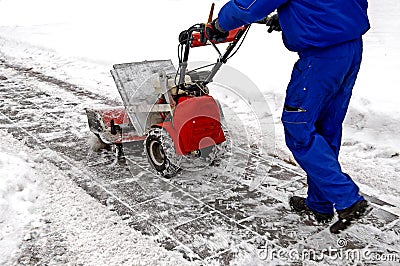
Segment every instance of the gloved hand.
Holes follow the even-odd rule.
[[[279,21],[278,14],[274,14],[267,20],[266,25],[267,26],[269,26],[268,31],[268,33],[271,33],[273,31],[282,31]]]
[[[182,31],[179,35],[179,43],[182,44],[186,43],[189,38],[190,38],[189,34],[187,30]]]
[[[217,43],[225,41],[226,39],[229,35],[229,31],[224,31],[221,27],[218,22],[218,19],[214,19],[213,21],[207,24],[206,25],[205,32],[206,38],[212,42],[213,43]]]

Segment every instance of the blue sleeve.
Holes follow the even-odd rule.
[[[290,0],[231,0],[223,6],[220,11],[218,16],[218,20],[221,27],[226,31],[261,20],[283,4]]]
[[[365,11],[367,11],[368,5],[368,4],[367,0],[357,0],[357,1],[361,8]]]

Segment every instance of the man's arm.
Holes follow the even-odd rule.
[[[218,17],[218,22],[220,26],[223,30],[228,31],[239,27],[245,25],[258,21],[264,18],[272,12],[283,4],[290,0],[231,0],[223,6],[220,11]]]

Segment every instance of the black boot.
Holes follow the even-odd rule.
[[[336,234],[340,233],[343,230],[350,226],[352,221],[356,220],[364,216],[369,213],[372,209],[371,205],[367,201],[363,199],[363,200],[357,202],[351,206],[345,209],[338,211],[337,210],[339,220],[333,224],[330,228],[330,232]]]
[[[313,215],[316,221],[322,223],[327,223],[329,222],[333,219],[334,215],[333,213],[326,214],[315,211],[310,209],[306,204],[306,199],[303,197],[296,196],[292,196],[289,200],[289,205],[291,206],[292,210],[300,214],[306,214]]]

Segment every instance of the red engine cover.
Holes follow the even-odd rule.
[[[173,126],[169,123],[164,123],[163,127],[169,132],[175,143],[175,147],[178,154],[187,154],[192,151],[204,148],[215,144],[219,144],[225,141],[225,137],[220,122],[220,111],[218,106],[214,99],[210,96],[203,96],[199,97],[181,97],[174,112],[173,122]]]

